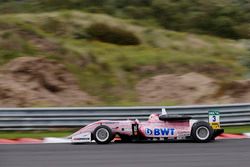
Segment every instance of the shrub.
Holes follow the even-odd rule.
[[[133,33],[127,30],[122,29],[117,27],[107,25],[103,23],[95,23],[88,27],[86,31],[90,39],[93,39],[98,40],[104,42],[116,44],[121,45],[136,45],[140,44],[140,41],[138,37]]]
[[[234,29],[240,38],[243,38],[250,39],[250,23],[245,23],[247,24],[243,24],[235,26]]]
[[[45,32],[52,33],[58,35],[65,35],[69,34],[71,24],[67,24],[58,18],[56,17],[47,17],[42,23],[41,27]]]
[[[153,11],[151,8],[147,7],[141,7],[129,6],[125,8],[124,7],[124,11],[126,14],[127,15],[133,18],[138,19],[143,19],[152,17]]]

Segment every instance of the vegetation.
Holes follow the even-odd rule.
[[[45,12],[59,10],[71,9],[97,13],[104,13],[128,19],[135,19],[139,22],[146,22],[150,24],[150,20],[157,24],[169,29],[180,31],[211,34],[223,37],[238,39],[239,38],[250,38],[250,2],[247,0],[210,0],[206,1],[202,0],[118,0],[120,1],[112,0],[45,0],[41,1],[33,0],[9,0],[0,2],[0,13],[16,13],[39,12]]]
[[[36,138],[41,139],[45,137],[64,137],[68,136],[74,132],[73,130],[69,130],[63,131],[58,130],[56,131],[1,131],[0,134],[1,138],[10,139],[27,138]]]
[[[250,131],[250,126],[248,125],[244,125],[240,126],[236,126],[222,127],[225,129],[225,133],[230,133],[234,134],[237,133],[235,134],[240,133],[249,133]]]
[[[140,42],[138,38],[131,32],[120,28],[112,27],[106,24],[102,23],[95,23],[91,25],[86,29],[86,34],[89,39],[94,39],[99,40],[103,42],[106,42],[121,45],[136,45],[140,44]]]

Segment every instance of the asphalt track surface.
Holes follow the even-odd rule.
[[[0,145],[0,167],[113,167],[111,166],[120,167],[136,166],[145,167],[191,167],[250,167],[250,139],[238,139],[236,140],[217,140],[214,142],[205,144],[184,142],[172,143],[174,142],[166,143],[145,143],[121,144],[115,143],[107,145],[87,144],[82,145],[60,144],[37,144],[15,145]]]

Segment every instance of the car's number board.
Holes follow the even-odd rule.
[[[218,111],[210,111],[208,112],[209,116],[209,123],[212,127],[214,129],[220,129],[220,115]]]

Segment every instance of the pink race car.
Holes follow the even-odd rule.
[[[138,120],[131,120],[117,121],[103,120],[92,123],[82,128],[70,136],[69,137],[72,143],[81,143],[90,142],[94,141],[99,144],[107,144],[111,142],[117,134],[120,137],[122,142],[152,141],[179,140],[192,140],[198,142],[208,142],[215,139],[215,137],[223,133],[225,131],[220,128],[219,117],[219,111],[209,111],[209,123],[204,121],[200,121],[193,119],[189,116],[185,115],[168,115],[165,109],[162,109],[162,114],[151,114],[148,120],[141,122]]]

